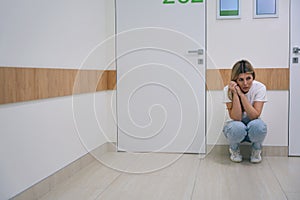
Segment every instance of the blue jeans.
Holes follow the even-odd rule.
[[[224,136],[228,139],[230,146],[231,150],[237,150],[239,147],[240,143],[247,141],[248,142],[252,143],[252,148],[256,150],[261,150],[262,146],[262,144],[267,133],[267,127],[265,123],[260,119],[256,119],[251,121],[246,119],[245,119],[241,121],[230,121],[224,126],[223,130]]]

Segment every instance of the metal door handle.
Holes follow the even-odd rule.
[[[298,47],[293,47],[293,53],[297,54],[298,53],[300,52],[300,48]]]
[[[203,49],[199,49],[197,50],[189,50],[188,53],[190,54],[194,54],[203,55],[203,51],[204,53]]]

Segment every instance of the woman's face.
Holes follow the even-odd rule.
[[[252,74],[246,73],[241,73],[243,74],[239,74],[237,81],[238,86],[239,86],[242,91],[242,92],[247,93],[250,89],[252,85],[253,81],[253,77]]]

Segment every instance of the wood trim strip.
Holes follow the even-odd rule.
[[[0,104],[14,103],[18,102],[65,96],[76,94],[88,93],[106,90],[112,90],[115,88],[116,80],[116,74],[114,70],[88,70],[66,69],[38,68],[29,68],[7,67],[0,67]]]
[[[14,103],[18,102],[65,96],[76,94],[88,93],[107,90],[116,90],[116,70],[88,70],[66,69],[38,68],[0,67],[0,104]],[[289,90],[289,68],[256,68],[256,80],[263,82],[266,86],[268,90]],[[229,83],[230,77],[231,69],[208,69],[206,72],[206,82],[207,90],[222,90],[225,85]]]
[[[265,84],[267,88],[267,90],[289,90],[289,68],[257,68],[255,69],[256,75],[256,80],[257,80]],[[224,86],[227,85],[230,80],[231,70],[232,69],[207,69],[206,74],[206,84],[207,90],[223,90]]]
[[[117,79],[117,75],[116,70],[110,70],[108,71],[107,72],[107,89],[110,90],[114,90],[116,89]]]

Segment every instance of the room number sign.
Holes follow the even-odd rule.
[[[182,4],[191,3],[201,3],[204,1],[202,0],[163,0],[163,4],[175,4],[177,2]]]

